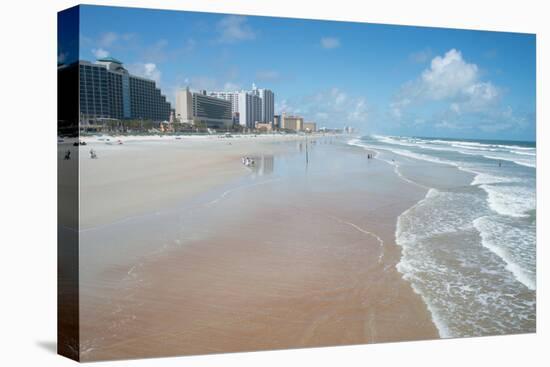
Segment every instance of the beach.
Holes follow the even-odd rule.
[[[426,189],[403,180],[387,162],[367,158],[367,151],[348,145],[346,139],[331,137],[294,137],[126,141],[121,145],[91,140],[81,150],[95,149],[99,158],[94,160],[81,153],[80,270],[80,326],[81,360],[85,361],[369,343],[439,338],[439,334],[425,303],[396,269],[401,257],[401,248],[394,242],[398,216],[426,196]],[[253,157],[255,167],[245,167],[241,161],[242,156]]]

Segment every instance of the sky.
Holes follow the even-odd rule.
[[[80,59],[92,61],[102,57],[111,56],[120,60],[131,73],[154,79],[172,104],[177,91],[190,85],[191,89],[222,90],[251,89],[252,83],[275,92],[275,113],[299,114],[321,126],[334,127],[352,126],[367,134],[486,139],[535,140],[536,100],[536,35],[526,34],[327,21],[95,6],[80,6]],[[67,57],[60,51],[60,58]]]

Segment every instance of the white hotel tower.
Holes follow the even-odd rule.
[[[239,125],[249,128],[254,128],[256,122],[269,123],[273,123],[274,119],[274,94],[271,90],[265,89],[257,89],[255,84],[253,84],[252,91],[237,91],[231,92],[221,91],[209,92],[210,96],[212,96],[230,101],[232,106],[232,114],[239,113]]]

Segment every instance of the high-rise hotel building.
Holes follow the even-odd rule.
[[[260,121],[264,123],[268,123],[273,124],[274,120],[274,94],[271,90],[267,89],[257,89],[255,84],[253,84],[252,94],[256,95],[260,98],[261,102],[261,110],[260,115],[261,113]]]
[[[209,92],[210,95],[219,98],[224,99],[231,102],[233,116],[234,115],[238,114],[239,118],[239,124],[244,127],[253,129],[255,126],[256,122],[273,124],[274,118],[274,94],[271,90],[265,89],[257,89],[255,85],[253,85],[252,91],[236,91],[232,92],[220,91]]]
[[[255,122],[261,122],[261,101],[260,97],[254,94],[247,92],[243,91],[239,92],[238,109],[240,125],[251,129],[255,128]]]
[[[201,124],[209,128],[222,129],[229,129],[232,125],[232,106],[230,101],[212,96],[207,96],[206,91],[192,92],[187,88],[184,90],[180,90],[176,97],[176,118],[183,123],[189,123],[195,125]]]
[[[129,74],[120,61],[109,57],[98,60],[94,63],[79,60],[79,78],[80,90],[79,94],[80,110],[80,118],[82,122],[115,119],[134,119],[158,121],[169,121],[171,108],[169,103],[156,85],[155,81],[145,78]]]

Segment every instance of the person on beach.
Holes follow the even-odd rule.
[[[97,156],[94,150],[92,148],[90,151],[90,158],[93,159],[97,159]]]
[[[70,160],[70,156],[71,154],[70,150],[67,150],[64,157],[65,160]]]

